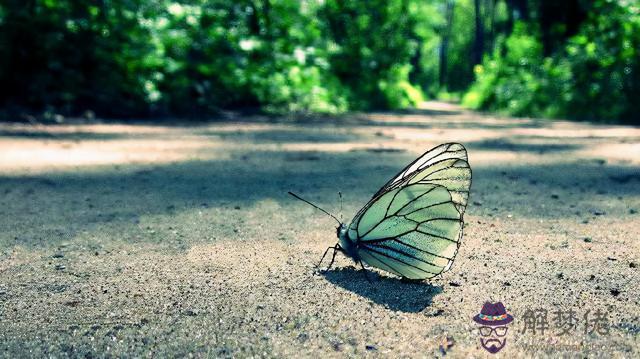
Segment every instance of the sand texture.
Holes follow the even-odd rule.
[[[0,125],[0,357],[143,357],[388,357],[638,357],[640,353],[640,243],[640,128],[497,117],[472,113],[444,103],[430,103],[423,109],[400,113],[370,113],[340,118],[297,118],[230,117],[223,121],[181,125],[123,124]],[[452,270],[430,281],[409,284],[383,272],[371,271],[372,284],[350,260],[340,255],[331,271],[320,273],[314,267],[327,247],[336,244],[335,221],[286,194],[293,191],[334,213],[341,212],[337,192],[344,193],[344,217],[347,221],[389,178],[423,152],[447,140],[465,144],[474,173],[463,242]],[[496,356],[492,356],[479,346],[477,326],[471,319],[487,300],[503,302],[515,319],[509,326],[507,346]],[[543,333],[524,332],[527,310],[547,309],[549,328]],[[575,310],[577,324],[568,334],[560,335],[552,312]],[[592,316],[598,310],[604,313],[609,333],[585,332],[585,313]]]

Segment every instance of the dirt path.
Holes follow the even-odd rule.
[[[0,356],[154,355],[159,357],[192,354],[203,357],[236,356],[377,357],[489,356],[479,345],[476,325],[471,319],[486,300],[502,301],[516,319],[510,326],[504,356],[554,355],[639,357],[640,322],[639,294],[640,128],[496,118],[467,112],[449,104],[431,103],[424,109],[402,114],[370,114],[339,121],[288,122],[259,119],[191,126],[87,125],[29,126],[0,124]],[[384,182],[423,151],[446,141],[459,141],[467,147],[474,176],[463,244],[451,271],[427,283],[405,283],[384,274],[374,276],[373,285],[345,257],[337,258],[335,269],[320,275],[313,269],[325,248],[336,243],[334,221],[285,194],[291,189],[333,212],[339,212],[338,190],[345,194],[344,215],[347,220]],[[565,335],[558,334],[554,312],[574,310],[578,321]],[[528,313],[540,309],[548,310],[548,330],[532,334]],[[608,329],[585,334],[585,314],[592,319],[599,310]],[[440,348],[445,337],[453,339],[453,346]]]

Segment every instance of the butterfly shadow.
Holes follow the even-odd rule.
[[[382,276],[373,271],[367,270],[367,274],[372,282],[369,282],[364,272],[353,267],[346,267],[326,271],[321,273],[328,281],[363,297],[368,298],[377,304],[382,305],[392,310],[407,312],[420,312],[431,305],[433,297],[442,292],[442,287],[433,285],[422,281],[407,281],[396,278]]]

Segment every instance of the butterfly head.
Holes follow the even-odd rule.
[[[341,223],[337,228],[337,235],[339,239],[339,243],[338,241],[340,251],[353,259],[357,262],[359,261],[359,257],[356,248],[356,246],[353,239],[350,238],[348,233],[349,229],[347,224]]]

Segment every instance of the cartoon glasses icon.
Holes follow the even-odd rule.
[[[489,336],[493,333],[492,332],[496,334],[498,337],[502,337],[506,335],[507,333],[508,328],[505,326],[495,327],[483,326],[478,328],[481,335],[485,337]]]

